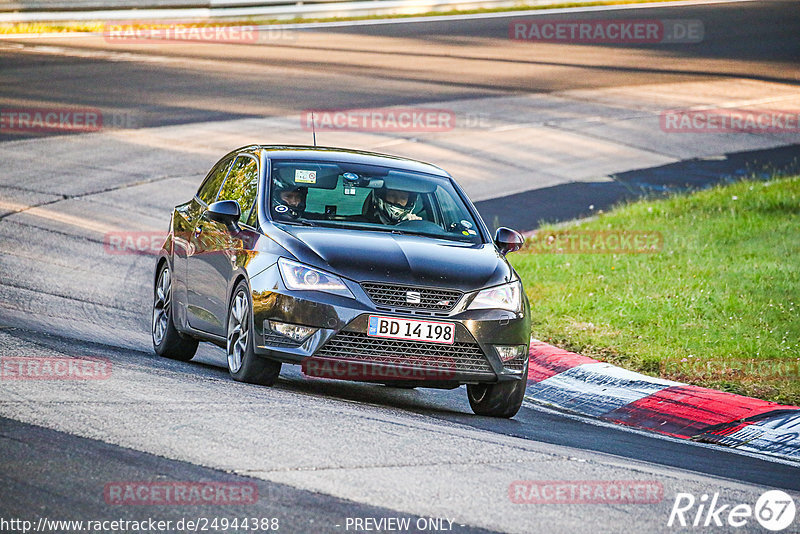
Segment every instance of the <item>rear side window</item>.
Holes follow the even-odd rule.
[[[238,202],[241,209],[241,213],[240,222],[247,223],[256,200],[258,181],[258,167],[255,159],[245,156],[239,156],[234,163],[228,176],[218,195],[218,200],[234,200]]]
[[[233,156],[222,160],[210,171],[197,193],[197,195],[204,203],[209,204],[215,201],[218,192],[225,178],[233,160]]]

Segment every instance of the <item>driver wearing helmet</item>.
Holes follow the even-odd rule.
[[[273,201],[274,205],[273,210],[277,218],[294,220],[303,216],[305,212],[308,188],[294,184],[288,184],[274,179],[273,184]]]
[[[372,218],[377,222],[388,225],[393,225],[403,221],[416,220],[421,220],[421,217],[412,213],[416,205],[417,198],[417,194],[406,191],[394,189],[381,188],[373,192],[372,211]]]

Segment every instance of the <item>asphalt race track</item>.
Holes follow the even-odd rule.
[[[601,12],[596,18],[702,19],[706,38],[695,45],[522,44],[508,40],[509,17],[276,32],[259,44],[111,43],[99,36],[0,39],[0,108],[90,107],[133,119],[129,129],[65,135],[42,132],[0,132],[0,354],[4,356],[56,356],[108,358],[112,373],[107,379],[86,381],[0,381],[0,520],[189,520],[242,517],[278,519],[281,532],[358,532],[353,519],[410,518],[411,532],[443,530],[461,532],[674,532],[667,524],[676,494],[718,495],[719,504],[753,504],[766,489],[781,488],[800,496],[800,465],[619,428],[527,403],[512,421],[472,416],[464,391],[408,390],[310,378],[287,366],[272,389],[238,383],[229,379],[222,350],[204,346],[190,364],[155,357],[149,335],[153,260],[147,253],[118,253],[103,244],[108,232],[166,230],[170,208],[188,198],[219,154],[248,142],[295,142],[311,136],[293,118],[305,109],[429,105],[462,107],[476,101],[502,102],[512,114],[519,103],[572,99],[570,121],[590,121],[639,89],[688,83],[727,88],[719,98],[733,98],[730,87],[744,87],[750,99],[764,87],[775,91],[774,102],[796,97],[800,74],[800,2],[745,2]],[[693,170],[708,183],[736,173],[747,157],[729,158],[736,168],[713,165],[713,154],[747,153],[790,169],[797,163],[800,139],[797,134],[766,139],[716,138],[700,163],[692,159],[697,142],[646,153],[625,140],[628,168],[610,167],[597,175],[622,177],[615,184],[663,180],[665,174],[644,172],[649,167],[664,169],[671,176]],[[126,481],[239,482],[258,489],[255,503],[234,505],[128,506],[107,502],[106,486]],[[509,497],[509,485],[518,480],[550,481],[613,480],[660,484],[663,497],[649,504],[516,504]],[[505,211],[498,199],[510,193],[521,214],[551,194],[549,220],[583,214],[596,189],[567,187],[564,180],[500,178],[489,186],[466,174],[465,186],[491,214]],[[328,140],[436,160],[445,148],[459,155],[486,147],[456,138],[322,133]],[[764,532],[753,518],[744,527],[688,527],[693,532]],[[531,166],[498,149],[490,163],[520,170]],[[531,229],[542,216],[519,216],[520,229]],[[553,19],[586,18],[588,14],[553,15]],[[599,111],[595,103],[599,93],[610,107]],[[579,148],[563,160],[581,160]]]
[[[3,74],[2,98],[5,105],[84,105],[108,110],[136,112],[138,126],[148,126],[283,114],[314,108],[374,107],[514,93],[531,93],[680,81],[737,78],[796,84],[800,78],[800,46],[796,37],[800,16],[796,2],[753,2],[676,8],[613,11],[615,18],[697,19],[704,21],[705,39],[697,44],[584,45],[550,43],[538,46],[508,40],[509,22],[521,16],[448,22],[360,26],[296,32],[273,30],[265,33],[263,42],[252,44],[190,44],[118,43],[102,37],[0,40],[0,68]],[[556,20],[590,18],[585,14],[549,16]],[[120,58],[121,51],[143,57]],[[591,17],[609,18],[602,12]]]

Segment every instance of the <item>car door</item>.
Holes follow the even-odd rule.
[[[188,309],[189,322],[192,327],[215,335],[224,336],[226,327],[228,288],[237,264],[237,251],[241,249],[242,232],[206,218],[205,211],[198,220],[190,237],[189,255],[187,255]],[[258,161],[248,154],[239,154],[233,163],[215,201],[232,200],[239,202],[242,213],[241,222],[247,221],[253,207],[256,195],[258,182]]]
[[[196,194],[190,201],[175,207],[173,214],[173,301],[174,319],[177,324],[185,326],[188,322],[187,310],[188,302],[187,266],[192,234],[202,214],[210,203],[214,202],[236,155],[231,155],[223,158],[215,164],[206,176]]]

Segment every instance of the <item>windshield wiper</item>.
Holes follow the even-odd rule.
[[[294,221],[273,221],[279,224],[284,224],[302,226],[314,227],[318,225],[306,220],[296,220]]]

